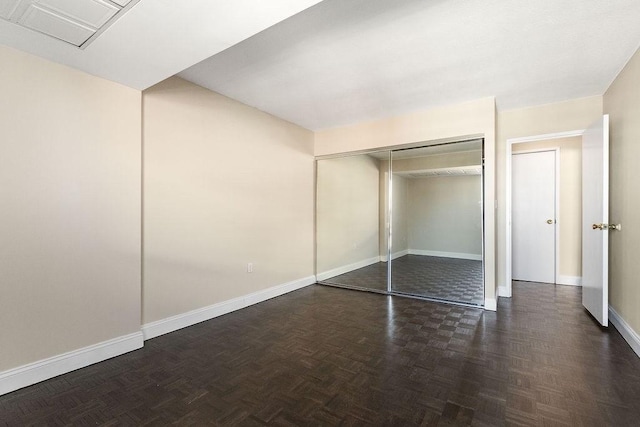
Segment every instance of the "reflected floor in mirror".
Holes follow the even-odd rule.
[[[395,291],[419,296],[482,306],[484,302],[484,293],[482,275],[482,261],[473,260],[415,255],[406,255],[392,260],[392,289]],[[387,275],[387,263],[380,262],[326,280],[322,283],[376,290],[386,291]]]

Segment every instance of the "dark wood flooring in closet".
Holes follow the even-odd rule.
[[[0,397],[0,425],[305,425],[550,425],[627,426],[640,424],[640,360],[614,329],[600,329],[580,306],[580,288],[515,282],[513,299],[500,299],[498,312],[319,286],[313,286],[146,342],[142,349]]]

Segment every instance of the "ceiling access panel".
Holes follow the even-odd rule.
[[[0,17],[10,22],[66,42],[77,47],[81,47],[116,17],[131,0],[117,0],[113,1],[101,0],[0,0]]]

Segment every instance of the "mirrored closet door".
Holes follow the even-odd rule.
[[[329,285],[367,290],[384,293],[388,292],[388,271],[386,240],[386,227],[383,219],[386,208],[386,192],[382,191],[384,175],[388,177],[389,151],[384,152],[317,160],[316,239],[316,271],[318,282]]]
[[[482,256],[483,241],[482,214],[482,140],[472,141],[402,150],[392,152],[392,218],[392,245],[391,290],[397,293],[474,305],[484,305],[484,290]]]
[[[483,197],[482,176],[483,140],[474,140],[414,148],[321,159],[317,161],[316,273],[319,283],[329,285],[377,292],[480,306],[484,304],[482,203]]]

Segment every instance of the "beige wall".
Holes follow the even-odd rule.
[[[442,107],[395,117],[315,132],[315,155],[318,156],[384,147],[388,147],[419,142],[454,139],[458,140],[462,137],[478,136],[484,134],[493,140],[495,106],[494,98],[485,98],[480,100]]]
[[[495,101],[492,97],[456,105],[437,108],[396,117],[316,132],[315,137],[315,152],[317,156],[396,146],[422,142],[447,140],[452,141],[481,136],[485,137],[485,200],[488,206],[492,205],[495,198],[495,144],[496,118]],[[485,294],[488,299],[494,299],[496,294],[495,281],[495,210],[485,209],[485,254]]]
[[[481,176],[477,175],[463,176],[433,177],[414,179],[409,179],[409,248],[413,251],[447,252],[453,254],[482,255]]]
[[[512,148],[513,152],[559,148],[559,200],[559,216],[557,220],[559,231],[559,274],[563,276],[581,277],[582,239],[582,157],[581,153],[582,137],[572,137],[516,144]]]
[[[593,96],[564,102],[514,110],[500,112],[497,117],[497,189],[498,199],[497,222],[497,257],[498,285],[506,288],[506,212],[505,208],[506,192],[506,148],[508,139],[518,138],[585,129],[603,114],[602,101],[602,96]]]
[[[404,250],[434,251],[482,255],[481,211],[479,202],[481,201],[481,180],[479,175],[469,179],[421,178],[404,178],[398,174],[394,173],[394,227],[401,230],[400,240],[396,249],[397,234],[394,230],[394,253]],[[479,149],[469,151],[445,153],[398,159],[393,160],[393,172],[407,172],[463,166],[480,165],[482,161],[482,153]],[[389,161],[382,161],[381,170],[387,170]],[[400,206],[396,207],[396,193],[400,193]],[[455,227],[450,215],[456,216],[455,221],[462,221]],[[402,183],[397,190],[395,184],[396,179]],[[442,210],[445,206],[451,209],[450,214]]]
[[[392,220],[393,240],[391,249],[392,259],[399,256],[404,251],[408,251],[408,180],[398,175],[393,174]],[[388,236],[387,223],[389,218],[388,205],[388,192],[389,160],[380,160],[380,187],[379,234],[379,253],[382,261],[386,262],[388,255]]]
[[[339,158],[318,160],[317,167],[317,271],[320,274],[342,267],[379,257],[379,160],[366,154]]]
[[[140,330],[140,255],[141,156],[140,152],[141,100],[140,92],[22,53],[0,46],[0,126],[2,133],[0,144],[0,265],[0,370],[5,370],[135,332]]]
[[[388,192],[389,162],[386,160],[379,160],[379,230],[379,253],[381,260],[386,262],[388,253],[387,231],[388,211]]]
[[[392,181],[393,188],[392,197],[392,256],[405,251],[409,251],[409,247],[410,234],[409,236],[410,199],[409,190],[410,180],[394,173]],[[381,255],[387,255],[385,250]]]
[[[314,175],[313,134],[309,131],[178,78],[171,78],[143,92],[144,196],[144,245],[143,324],[314,275]],[[248,262],[254,263],[254,273],[247,273]]]
[[[622,223],[622,231],[610,233],[610,304],[636,332],[640,334],[640,287],[638,283],[640,275],[640,207],[640,168],[637,163],[640,158],[640,52],[638,50],[604,95],[604,112],[610,115],[610,223]]]

